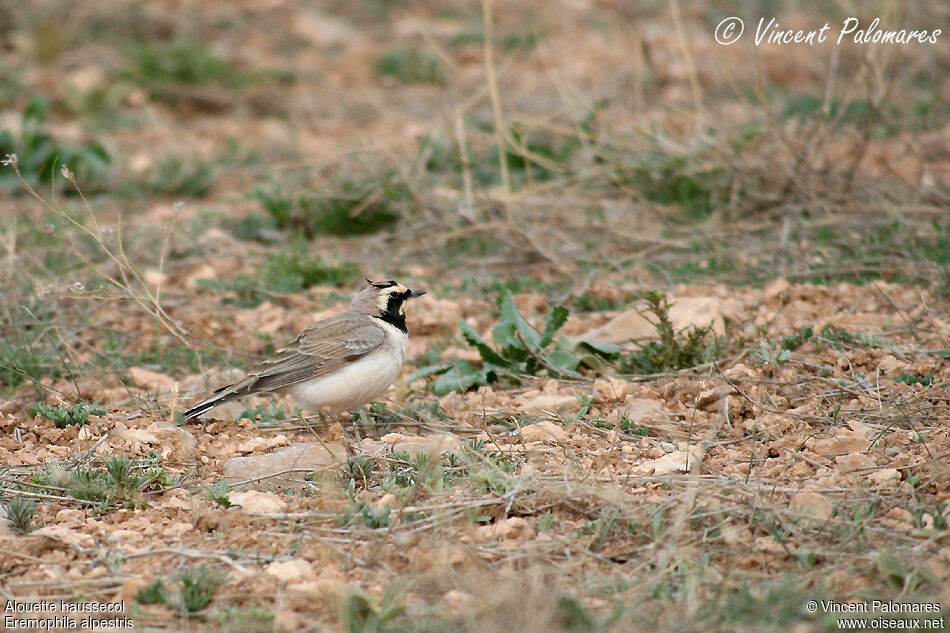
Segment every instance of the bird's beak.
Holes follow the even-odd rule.
[[[409,299],[412,299],[420,296],[426,294],[426,291],[422,290],[410,290]]]

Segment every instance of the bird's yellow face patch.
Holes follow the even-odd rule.
[[[405,301],[409,296],[410,292],[408,288],[400,283],[381,289],[377,295],[377,306],[382,314],[384,314],[390,311],[391,299],[397,299],[399,303],[398,310],[400,314],[405,314]]]

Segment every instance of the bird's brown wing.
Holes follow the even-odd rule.
[[[385,336],[384,330],[369,316],[340,315],[314,324],[303,331],[293,343],[279,350],[270,358],[259,364],[241,383],[250,382],[241,386],[249,392],[278,390],[296,383],[325,375],[361,357],[379,347]]]
[[[213,395],[185,412],[184,419],[191,419],[218,405],[255,392],[275,391],[303,381],[325,375],[369,353],[381,345],[385,337],[385,332],[370,315],[351,315],[333,317],[309,326],[289,345],[279,350],[270,358],[264,361],[240,381],[216,390]]]

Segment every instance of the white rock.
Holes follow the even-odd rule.
[[[657,400],[641,398],[628,398],[625,402],[625,404],[621,411],[626,414],[627,418],[634,422],[639,423],[645,421],[665,421],[670,419],[670,415],[663,407],[662,403]]]
[[[159,442],[158,436],[143,429],[131,428],[122,431],[118,434],[120,438],[128,441],[137,442],[150,445],[157,445]]]
[[[291,584],[303,582],[311,582],[316,581],[318,577],[310,562],[300,558],[296,558],[286,561],[275,561],[269,564],[265,569],[265,573],[274,577],[286,584]]]
[[[675,329],[680,330],[694,326],[705,327],[711,325],[716,336],[724,336],[725,328],[720,299],[713,297],[691,297],[677,298],[669,297],[670,305],[669,316]],[[587,332],[579,337],[579,340],[600,343],[625,343],[631,340],[652,340],[658,337],[656,328],[634,308],[618,315],[603,325]]]
[[[790,498],[789,508],[794,511],[811,517],[818,520],[826,520],[831,517],[833,509],[832,501],[828,497],[816,492],[807,491],[797,493]]]
[[[515,400],[516,405],[525,413],[537,415],[546,413],[551,414],[559,414],[572,413],[577,411],[581,408],[581,403],[576,397],[569,395],[551,395],[543,394],[530,397],[520,397]]]
[[[63,542],[71,546],[83,548],[89,548],[95,546],[95,540],[91,535],[83,533],[63,525],[48,525],[34,531],[30,534],[37,536],[43,536],[59,542]]]
[[[343,446],[340,442],[326,442],[327,447],[333,452],[328,453],[324,445],[318,442],[298,442],[286,447],[276,449],[272,453],[242,457],[235,457],[228,459],[224,466],[224,477],[233,480],[242,480],[271,475],[291,469],[299,469],[320,470],[335,466],[347,455]],[[277,479],[276,483],[283,485],[300,484],[299,476],[289,475]]]
[[[504,540],[509,539],[525,539],[533,537],[535,533],[534,526],[524,518],[520,517],[512,517],[498,521],[492,524],[481,526],[477,528],[475,537],[477,542],[484,542],[492,540],[500,539]]]
[[[633,468],[633,472],[639,474],[660,476],[678,472],[697,472],[703,460],[703,451],[699,446],[691,445],[686,449],[685,444],[681,444],[680,449],[656,459],[646,461]]]
[[[151,391],[159,391],[168,392],[177,389],[178,382],[169,376],[138,367],[133,367],[128,370],[132,381],[137,387]]]
[[[558,443],[566,441],[568,437],[564,427],[549,421],[542,421],[535,424],[526,426],[521,429],[521,437],[524,442],[543,442]]]
[[[281,512],[286,509],[286,502],[277,495],[270,492],[249,491],[245,492],[232,492],[227,495],[233,505],[239,506],[244,510],[248,512],[270,513]]]
[[[891,487],[897,485],[901,480],[901,475],[900,471],[894,468],[885,468],[877,471],[869,475],[868,479],[876,485],[883,487]]]

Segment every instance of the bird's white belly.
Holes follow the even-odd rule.
[[[381,324],[389,330],[385,340],[378,348],[356,361],[345,365],[333,373],[294,385],[287,390],[296,404],[306,410],[317,412],[331,411],[336,413],[357,407],[372,401],[384,393],[398,376],[408,348],[408,335],[385,323]]]

